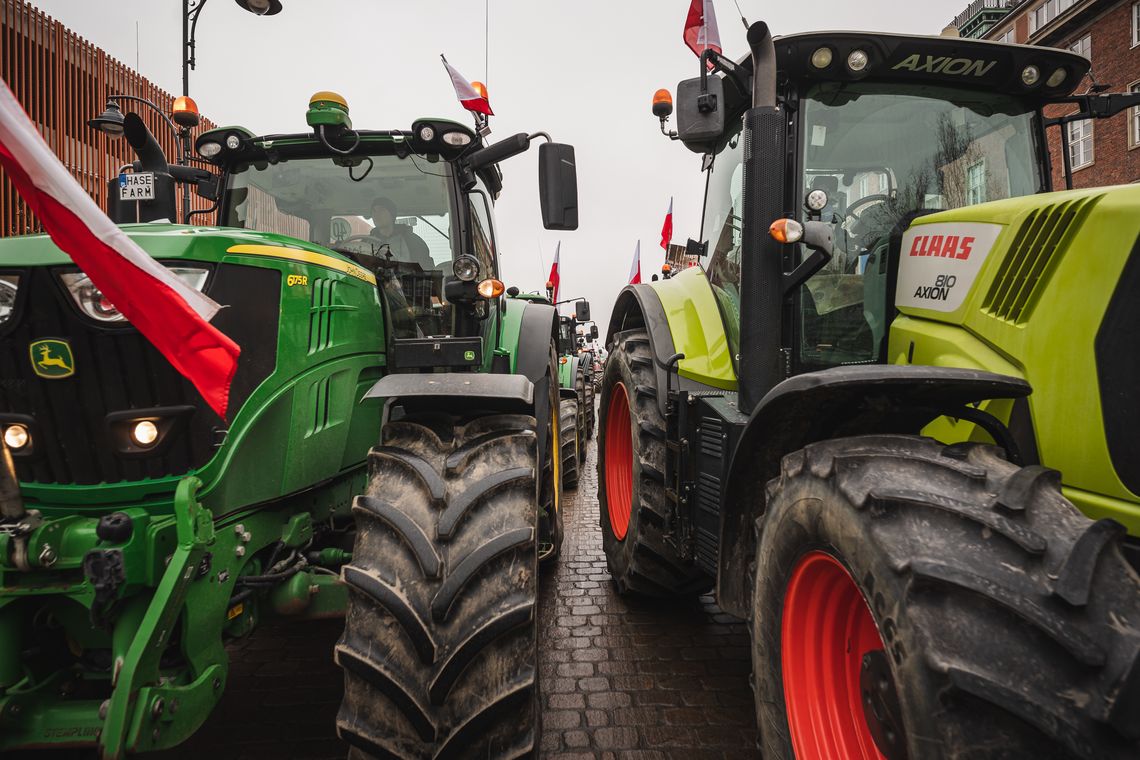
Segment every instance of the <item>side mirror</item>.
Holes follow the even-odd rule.
[[[590,305],[588,301],[583,300],[575,302],[575,320],[578,322],[585,322],[590,321]]]
[[[597,325],[591,325],[590,336],[593,339],[599,339],[599,331]]]
[[[220,187],[220,177],[212,175],[207,179],[201,179],[196,182],[196,191],[199,196],[210,201],[217,201],[219,197]]]
[[[708,152],[708,148],[722,135],[725,129],[725,115],[726,109],[723,78],[714,76],[708,76],[684,80],[678,84],[676,102],[678,136],[690,150],[701,153]]]
[[[571,145],[549,142],[539,145],[539,192],[544,228],[550,230],[576,230],[578,226],[578,200],[574,149]]]

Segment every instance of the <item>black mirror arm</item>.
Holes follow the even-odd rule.
[[[1140,93],[1087,94],[1054,99],[1049,103],[1062,104],[1074,104],[1079,106],[1078,111],[1072,114],[1045,120],[1046,126],[1061,125],[1081,120],[1108,118],[1116,115],[1129,108],[1140,106]]]
[[[832,259],[833,243],[833,232],[830,224],[817,221],[809,221],[804,224],[804,235],[801,242],[813,251],[809,256],[791,271],[783,274],[782,285],[784,295],[788,294],[803,284],[826,265]]]
[[[749,81],[740,68],[732,60],[710,48],[704,51],[700,57],[700,63],[702,86],[702,92],[707,92],[707,77],[711,66],[712,70],[724,73],[727,79],[733,83],[741,95],[747,95],[749,91]]]

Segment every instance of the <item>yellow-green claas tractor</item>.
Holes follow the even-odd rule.
[[[667,280],[625,288],[612,314],[600,403],[599,486],[604,549],[619,590],[655,595],[695,594],[714,587],[719,606],[750,621],[757,724],[764,758],[1134,758],[1140,756],[1140,305],[1140,185],[1051,193],[1047,129],[1140,106],[1140,95],[1080,95],[1090,63],[1070,52],[959,39],[849,32],[807,33],[774,39],[762,22],[748,31],[751,55],[736,61],[705,52],[699,77],[678,84],[676,140],[704,156],[706,198],[701,235],[688,246],[704,263]],[[1050,121],[1042,109],[1053,102],[1078,105],[1073,117]],[[672,105],[661,97],[654,106],[665,132]]]

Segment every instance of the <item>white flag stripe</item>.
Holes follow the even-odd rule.
[[[632,280],[639,270],[640,252],[640,240],[638,240],[635,248],[635,252],[628,277],[627,282]]]
[[[698,34],[698,45],[720,49],[721,47],[718,28],[715,15],[713,0],[703,0],[703,18],[704,22]]]
[[[481,99],[482,97],[461,74],[445,60],[443,62],[448,72],[451,79],[457,96],[460,101],[464,101]]]
[[[117,227],[71,175],[46,143],[5,83],[0,89],[0,139],[20,164],[35,186],[50,196],[73,213],[91,230],[92,234],[122,255],[124,259],[174,290],[196,312],[208,322],[220,308],[217,303],[193,288],[156,261]]]

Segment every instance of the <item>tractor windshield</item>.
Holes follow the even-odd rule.
[[[221,224],[301,238],[344,254],[376,274],[391,312],[396,337],[418,337],[450,333],[450,312],[443,295],[443,278],[451,270],[455,238],[449,163],[431,163],[415,155],[404,158],[391,154],[347,157],[312,156],[283,158],[275,163],[245,164],[228,172],[227,202]]]
[[[803,100],[800,130],[801,196],[817,188],[828,194],[820,219],[834,226],[835,244],[833,260],[805,286],[800,299],[799,358],[802,370],[878,360],[886,325],[887,303],[888,245],[892,229],[920,210],[943,210],[1044,191],[1035,111],[1000,93],[930,86],[862,82],[821,84],[810,89]]]

